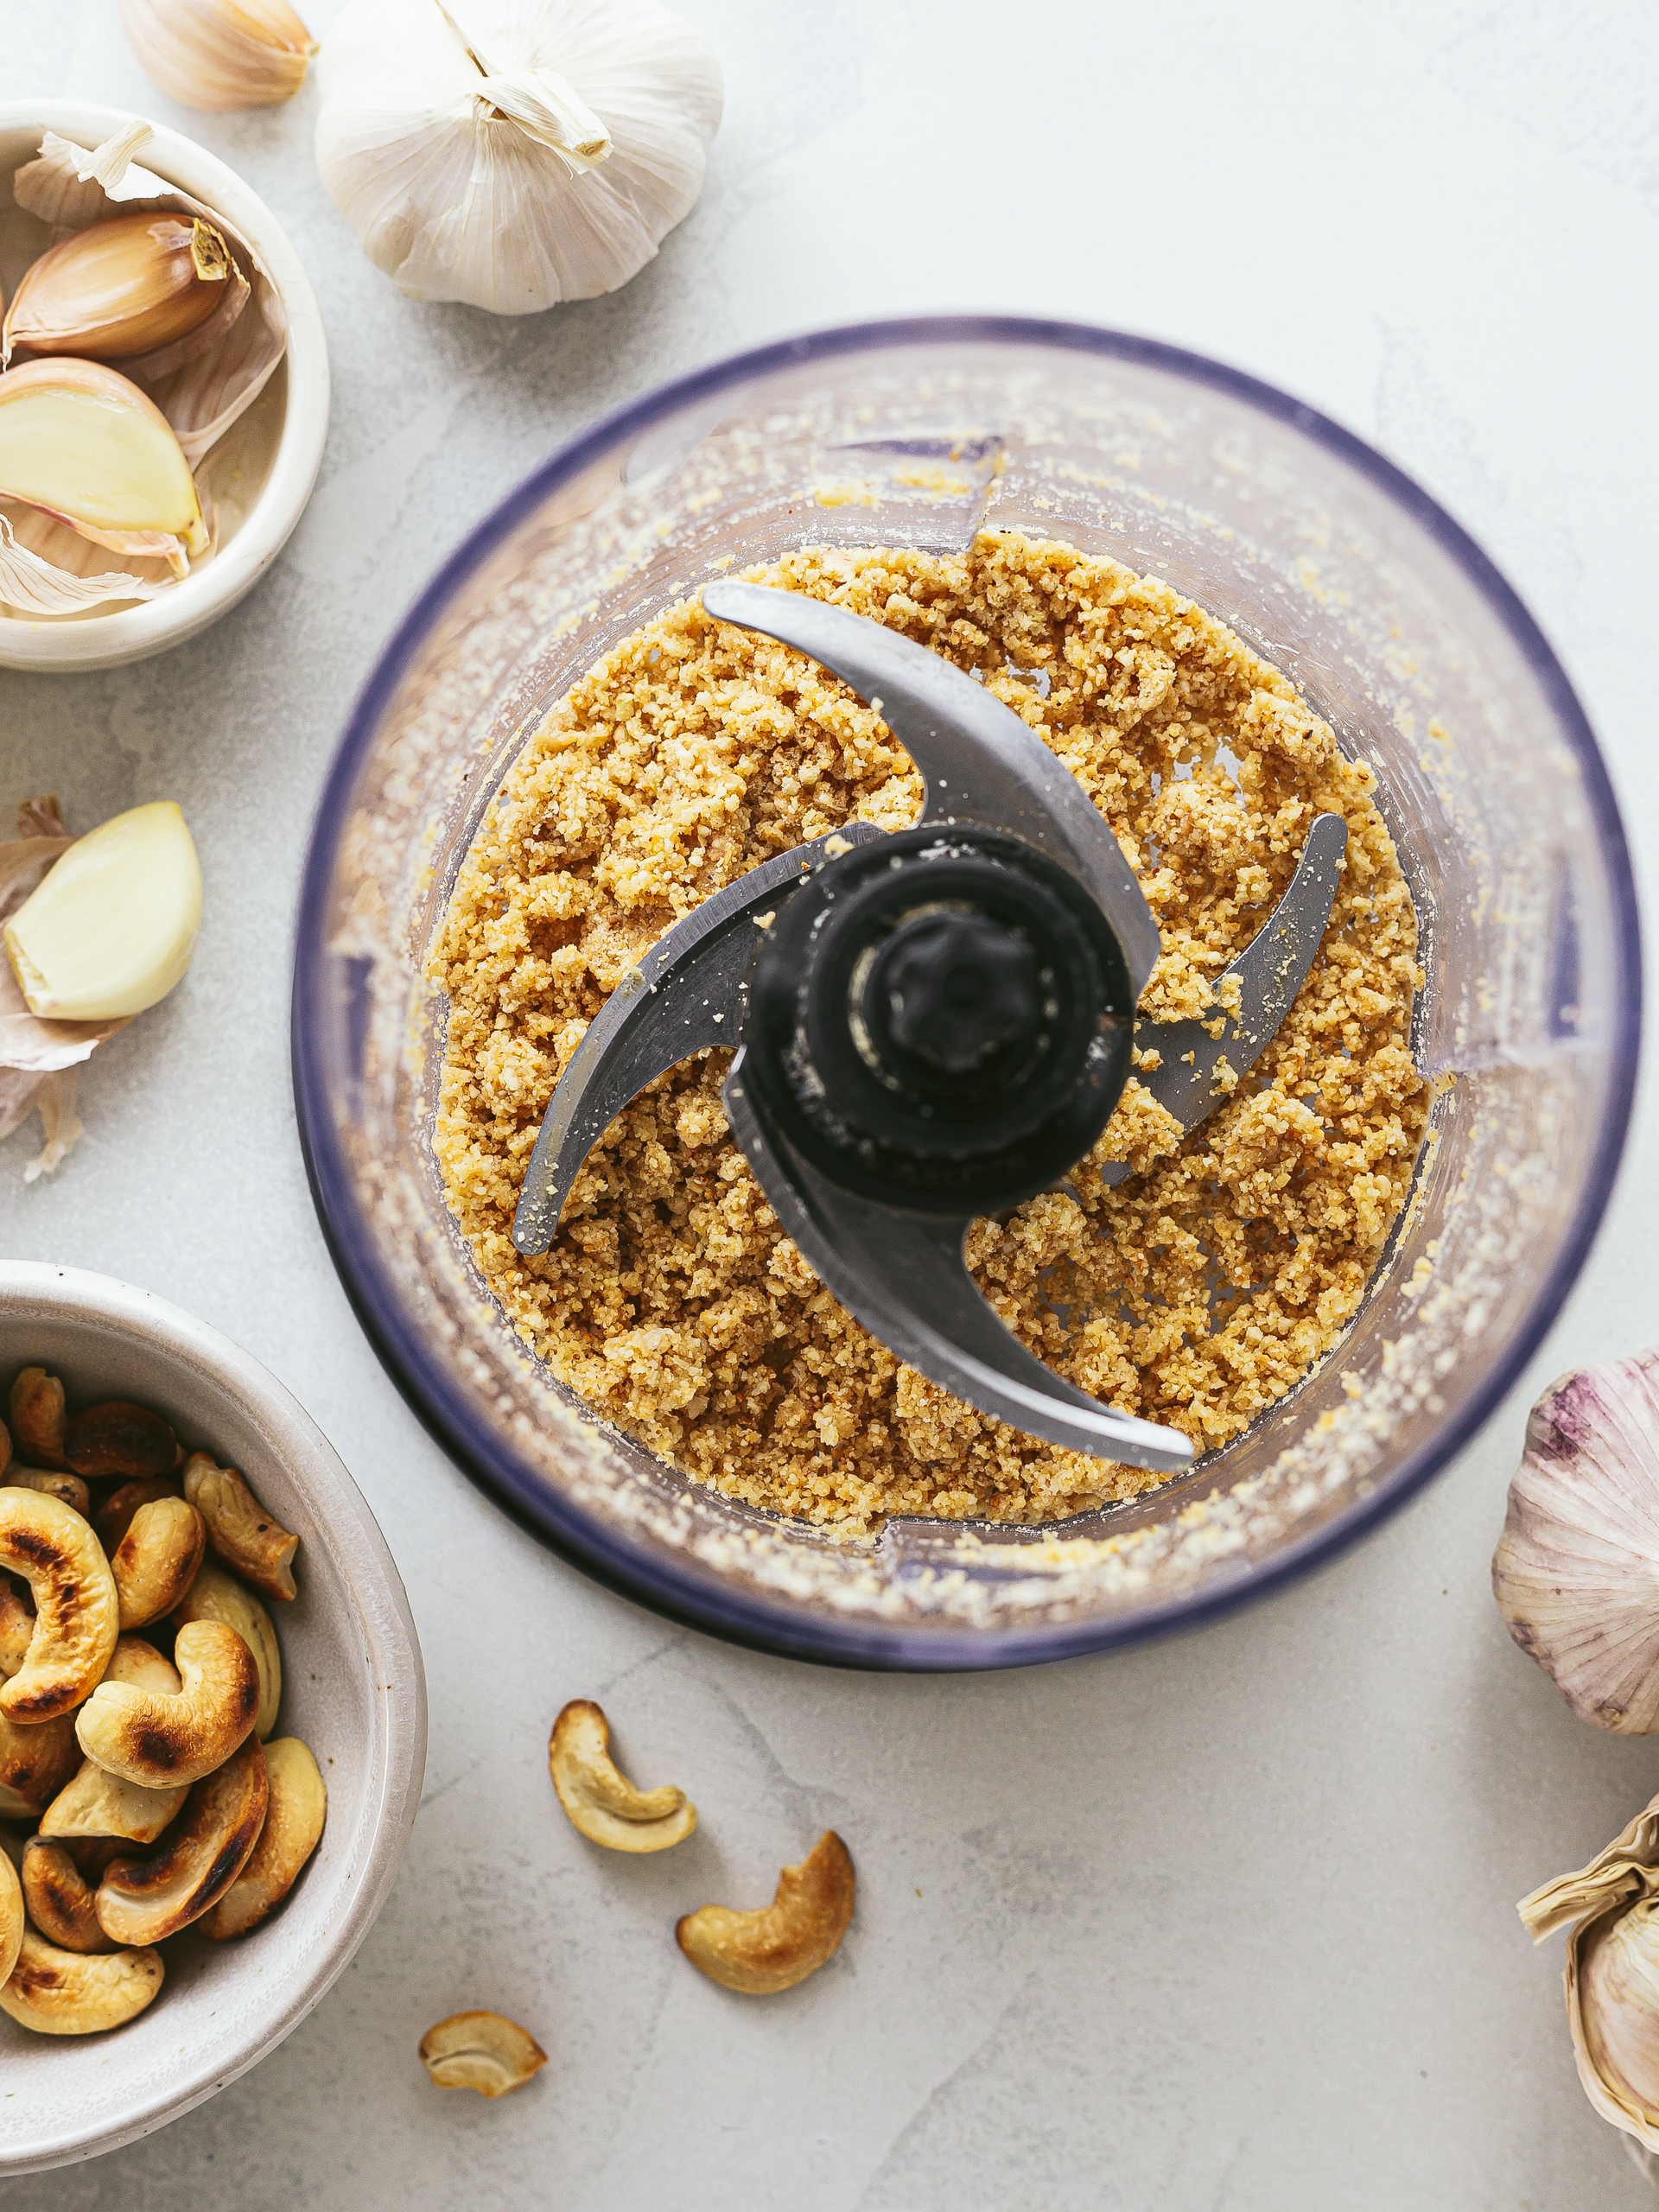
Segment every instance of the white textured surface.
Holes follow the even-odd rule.
[[[402,1563],[423,1636],[434,1706],[427,1800],[404,1878],[353,1971],[275,2057],[202,2110],[111,2161],[0,2187],[7,2212],[219,2202],[249,2212],[488,2204],[810,2212],[1599,2212],[1644,2201],[1644,2186],[1579,2094],[1560,2010],[1558,1945],[1529,1950],[1512,1901],[1599,1847],[1659,1784],[1659,1748],[1583,1727],[1505,1637],[1485,1578],[1528,1399],[1551,1374],[1657,1336],[1656,1116],[1646,1092],[1622,1184],[1589,1271],[1524,1388],[1426,1499],[1316,1581],[1205,1633],[1115,1659],[970,1681],[836,1677],[725,1649],[609,1599],[535,1548],[454,1472],[404,1409],[357,1332],[314,1224],[291,1122],[285,1035],[289,915],[314,796],[345,710],[395,619],[441,555],[531,464],[593,413],[712,354],[811,324],[923,308],[998,306],[1117,323],[1216,353],[1306,396],[1381,444],[1476,531],[1560,647],[1611,756],[1646,883],[1659,850],[1651,717],[1659,150],[1650,116],[1659,20],[1648,0],[1294,0],[1000,7],[987,0],[687,0],[726,60],[730,103],[704,200],[651,268],[618,296],[519,322],[404,302],[360,261],[311,168],[308,110],[190,118],[150,92],[124,50],[113,0],[0,0],[7,90],[124,102],[180,124],[241,169],[287,227],[318,286],[334,352],[335,418],[318,495],[270,579],[208,637],[148,664],[93,677],[0,678],[0,800],[54,786],[82,823],[149,797],[176,797],[197,831],[209,889],[204,944],[187,988],[101,1052],[82,1092],[89,1135],[53,1185],[23,1187],[28,1136],[0,1150],[0,1249],[120,1274],[188,1305],[244,1343],[295,1389],[353,1468]],[[861,1872],[859,1919],[833,1967],[789,1998],[746,2002],[702,1983],[672,1948],[672,1918],[706,1899],[757,1900],[827,1821],[845,1834]],[[704,1815],[691,1845],[632,1866],[590,1852],[555,1811],[543,1758],[551,1713],[573,1694],[604,1700],[639,1780],[683,1782]],[[413,2050],[431,2019],[480,2003],[524,2018],[553,2055],[536,2085],[499,2106],[429,2089]]]

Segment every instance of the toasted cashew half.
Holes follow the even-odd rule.
[[[212,1910],[234,1882],[256,1847],[268,1808],[268,1781],[264,1747],[251,1736],[226,1764],[195,1783],[175,1829],[155,1858],[146,1860],[121,1857],[110,1861],[96,1894],[96,1915],[107,1935],[125,1944],[160,1942]]]
[[[118,1608],[113,1578],[94,1532],[84,1516],[59,1500],[27,1488],[0,1487],[0,1567],[27,1578],[35,1600],[35,1618],[24,1664],[0,1689],[0,1713],[23,1725],[42,1723],[79,1705],[102,1676],[115,1644]]]
[[[259,1678],[252,1654],[237,1631],[217,1621],[198,1621],[178,1630],[174,1660],[181,1678],[181,1689],[172,1696],[111,1681],[99,1683],[77,1716],[77,1734],[87,1756],[112,1773],[151,1789],[196,1781],[223,1764],[252,1729],[259,1707]]]
[[[314,1756],[300,1738],[283,1738],[265,1745],[269,1796],[264,1826],[254,1850],[237,1879],[226,1891],[207,1924],[210,1938],[223,1940],[244,1934],[264,1920],[287,1896],[321,1838],[326,1817],[327,1791]]]
[[[162,1497],[183,1497],[181,1484],[175,1477],[147,1477],[124,1483],[110,1495],[95,1516],[94,1525],[107,1554],[111,1556],[126,1534],[138,1507]]]
[[[35,1613],[13,1583],[0,1576],[0,1675],[9,1678],[17,1673],[24,1662],[35,1626]]]
[[[180,1810],[188,1792],[188,1784],[149,1789],[112,1775],[87,1758],[48,1804],[39,1825],[41,1836],[50,1838],[106,1839],[143,1844],[155,1843]],[[177,1694],[181,1686],[178,1673],[168,1660],[142,1637],[130,1634],[119,1637],[104,1679],[165,1696]],[[57,1726],[73,1726],[68,1717]],[[81,1748],[77,1738],[74,1747],[79,1759]]]
[[[118,1948],[102,1929],[96,1917],[93,1891],[64,1843],[36,1836],[29,1839],[24,1847],[21,1880],[28,1913],[34,1925],[48,1942],[67,1950],[86,1954],[108,1951]]]
[[[70,1472],[30,1467],[14,1462],[5,1471],[4,1481],[8,1486],[29,1488],[56,1498],[86,1517],[91,1500],[87,1485],[79,1477]]]
[[[109,1559],[118,1592],[121,1630],[135,1630],[169,1611],[188,1592],[200,1566],[206,1546],[206,1529],[200,1513],[182,1497],[164,1497],[137,1506],[126,1533]]]
[[[201,1513],[207,1528],[208,1541],[217,1555],[264,1595],[286,1603],[297,1595],[290,1565],[299,1541],[263,1509],[241,1475],[233,1469],[219,1467],[207,1452],[192,1453],[182,1469],[185,1496]]]
[[[804,1863],[783,1868],[772,1905],[744,1913],[720,1906],[708,1906],[678,1922],[676,1936],[683,1953],[706,1974],[726,1987],[746,1993],[774,1993],[795,1986],[824,1964],[838,1947],[853,1915],[855,1887],[853,1866],[845,1845],[834,1831],[825,1831]]]
[[[22,1370],[11,1386],[8,1409],[13,1441],[19,1455],[35,1464],[62,1470],[68,1465],[64,1451],[66,1421],[64,1389],[60,1380],[36,1365]]]
[[[671,1847],[691,1834],[696,1826],[696,1809],[681,1789],[670,1785],[643,1794],[620,1772],[608,1754],[609,1726],[601,1707],[588,1700],[569,1701],[556,1717],[550,1738],[549,1760],[551,1777],[561,1804],[573,1825],[587,1838],[610,1849],[643,1854]]]
[[[34,1818],[59,1793],[79,1764],[79,1748],[75,1739],[73,1717],[66,1713],[44,1723],[22,1727],[0,1714],[0,1816],[22,1819]]]
[[[419,2056],[435,2085],[445,2088],[474,2089],[486,2097],[496,2098],[524,2084],[548,2063],[546,2053],[524,2027],[492,2011],[471,2011],[448,2017],[428,2030],[419,2046]]]
[[[200,1619],[218,1620],[234,1629],[251,1649],[260,1677],[260,1702],[254,1731],[263,1740],[276,1727],[283,1684],[280,1649],[271,1618],[260,1601],[229,1572],[210,1559],[203,1561],[184,1599],[168,1617],[175,1628]]]
[[[159,1954],[151,1948],[123,1949],[99,1956],[79,1954],[48,1944],[31,1930],[25,1930],[17,1962],[0,1993],[0,2009],[25,2028],[44,2034],[80,2036],[120,2026],[145,2009],[161,1989],[165,1969]]]
[[[3,1979],[9,1980],[17,1962],[26,1927],[26,1916],[19,1873],[8,1853],[0,1853],[0,1969],[3,1969]]]
[[[180,1461],[180,1447],[170,1425],[149,1408],[127,1402],[111,1400],[89,1408],[68,1421],[64,1433],[63,1453],[70,1467],[79,1474],[93,1478],[117,1476],[130,1479],[169,1474]]]

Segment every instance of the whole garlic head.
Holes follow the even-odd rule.
[[[1510,1485],[1505,1526],[1492,1562],[1494,1592],[1512,1637],[1549,1673],[1574,1713],[1604,1729],[1630,1734],[1659,1733],[1659,1348],[1559,1377],[1541,1396],[1529,1416],[1524,1457]]]
[[[1586,1867],[1544,1885],[1516,1908],[1535,1942],[1571,1921],[1564,1979],[1568,2020],[1581,2082],[1592,2106],[1602,2116],[1651,2150],[1659,2150],[1659,1797],[1656,1799]]]
[[[614,289],[637,273],[696,200],[723,99],[718,62],[702,35],[652,0],[350,0],[326,35],[317,66],[322,96],[315,148],[321,179],[372,261],[412,299],[463,302],[499,313],[522,314]]]

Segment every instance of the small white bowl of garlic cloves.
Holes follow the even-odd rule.
[[[180,133],[115,109],[59,101],[0,102],[0,666],[42,671],[103,669],[145,657],[197,634],[238,602],[278,554],[304,510],[320,464],[330,407],[327,346],[315,298],[296,252],[263,202],[222,162]]]
[[[350,1961],[391,1886],[413,1822],[424,1761],[425,1700],[418,1645],[397,1573],[367,1507],[329,1445],[274,1378],[217,1332],[151,1294],[79,1269],[0,1262],[0,2066],[7,2089],[0,2177],[43,2169],[118,2146],[179,2115],[251,2066],[302,2018]]]

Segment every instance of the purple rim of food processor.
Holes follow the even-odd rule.
[[[291,1027],[296,1107],[306,1166],[323,1232],[353,1306],[392,1380],[438,1443],[479,1485],[540,1541],[612,1590],[679,1622],[768,1653],[849,1668],[944,1672],[1009,1668],[1084,1656],[1212,1619],[1327,1562],[1411,1499],[1471,1440],[1515,1382],[1547,1332],[1586,1259],[1614,1181],[1629,1123],[1637,1071],[1641,1017],[1641,956],[1634,878],[1613,792],[1591,728],[1562,668],[1517,595],[1469,536],[1413,481],[1351,433],[1273,386],[1183,348],[1103,328],[1016,316],[963,315],[893,320],[817,332],[720,360],[608,414],[551,457],[472,531],[411,607],[356,702],[323,790],[301,887]],[[1472,1397],[1436,1435],[1330,1523],[1235,1580],[1132,1614],[982,1632],[899,1626],[823,1617],[728,1586],[664,1552],[635,1546],[551,1489],[525,1459],[474,1428],[467,1407],[384,1272],[357,1201],[332,1112],[319,1023],[308,1010],[324,1006],[328,883],[362,761],[394,690],[442,610],[512,528],[617,439],[696,400],[773,370],[899,344],[1029,343],[1153,366],[1242,400],[1341,458],[1433,536],[1486,601],[1525,656],[1577,760],[1601,846],[1616,920],[1617,1010],[1611,1076],[1594,1168],[1562,1249],[1522,1326]]]

